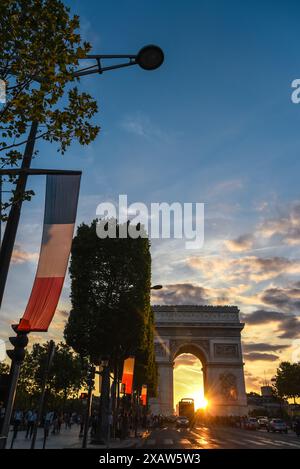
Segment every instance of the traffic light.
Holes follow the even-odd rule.
[[[87,399],[88,397],[88,393],[84,392],[83,391],[80,395],[80,399],[83,400]]]
[[[7,354],[9,358],[17,363],[21,363],[24,359],[25,355],[25,347],[27,346],[28,342],[28,337],[26,332],[17,332],[16,328],[18,327],[14,325],[12,327],[17,333],[17,335],[13,337],[9,337],[9,339],[10,343],[14,346],[14,350],[9,350],[8,349]]]

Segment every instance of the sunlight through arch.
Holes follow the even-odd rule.
[[[201,361],[194,355],[190,353],[182,353],[175,358],[174,363],[174,407],[178,414],[178,402],[183,398],[194,398],[195,410],[202,408],[204,410],[207,406],[207,401],[204,395],[204,387],[202,365]]]

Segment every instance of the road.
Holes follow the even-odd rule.
[[[135,447],[146,449],[239,449],[247,448],[260,449],[300,449],[300,438],[296,437],[295,433],[291,431],[287,434],[269,433],[265,430],[253,431],[224,427],[213,427],[197,426],[192,429],[176,429],[173,424],[163,428],[151,431],[146,439],[140,439]],[[50,434],[47,442],[46,447],[50,449],[55,448],[80,448],[83,440],[79,438],[79,427],[73,424],[72,429],[66,429],[63,427],[60,435],[54,435]],[[19,431],[13,448],[20,449],[30,449],[30,440],[25,439],[25,431]],[[110,442],[110,448],[125,447],[135,439],[131,438],[122,442],[118,440]],[[42,448],[43,438],[43,429],[39,429],[36,448]],[[9,435],[7,448],[11,446],[12,430]],[[100,446],[88,445],[89,448],[100,449]]]
[[[144,442],[143,449],[239,449],[245,449],[249,448],[258,449],[300,449],[300,438],[296,436],[291,430],[288,434],[269,433],[265,430],[249,431],[249,430],[224,427],[213,427],[198,426],[192,429],[177,429],[172,425],[152,431]]]

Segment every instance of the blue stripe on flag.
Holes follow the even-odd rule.
[[[70,224],[75,222],[77,207],[79,193],[80,179],[80,175],[47,175],[46,195],[45,206],[44,224]]]

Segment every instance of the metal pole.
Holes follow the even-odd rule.
[[[84,428],[84,432],[82,444],[82,448],[85,449],[87,446],[87,441],[89,426],[91,412],[92,402],[92,398],[93,380],[91,375],[90,373],[89,381],[88,392],[87,405],[85,417]]]
[[[34,427],[32,439],[31,444],[31,449],[35,449],[36,438],[37,436],[38,426],[41,420],[43,413],[45,396],[46,386],[48,378],[49,371],[51,366],[54,355],[55,349],[55,343],[52,339],[49,343],[48,348],[48,352],[46,360],[46,364],[42,385],[42,392],[40,398],[38,413],[36,420],[34,423]]]
[[[13,409],[16,391],[18,378],[20,373],[21,363],[14,361],[11,366],[10,375],[10,384],[5,409],[5,413],[3,422],[2,427],[2,434],[0,442],[0,448],[5,449],[9,432],[10,423]]]
[[[28,176],[26,172],[20,174],[16,186],[14,200],[9,213],[3,238],[0,251],[0,308],[2,303],[5,287],[7,277],[11,259],[20,217],[23,195],[26,189],[26,185]],[[34,149],[34,145],[38,128],[38,122],[33,120],[30,130],[23,157],[21,169],[26,169],[30,168]]]
[[[109,417],[109,410],[110,388],[110,373],[109,364],[103,368],[103,376],[101,394],[101,421],[100,432],[102,440],[107,442],[108,435]]]

